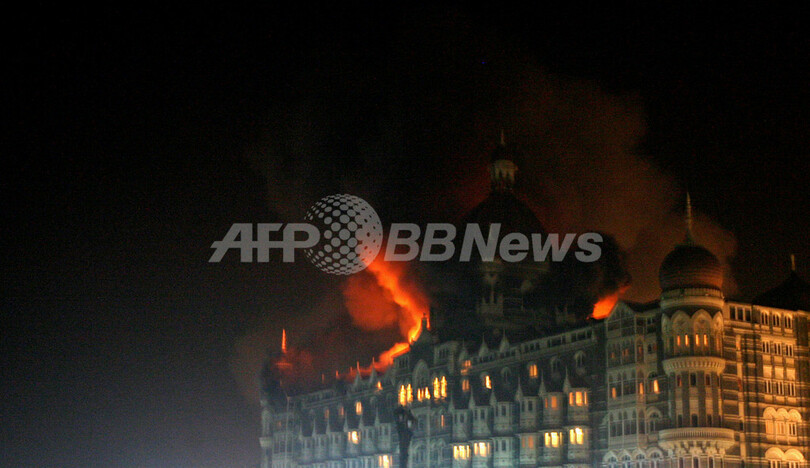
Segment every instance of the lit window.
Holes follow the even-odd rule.
[[[359,444],[360,438],[358,431],[350,431],[347,435],[348,437],[348,441],[352,444],[356,445]]]
[[[586,398],[585,396],[586,392],[580,391],[574,392],[569,392],[569,406],[584,406],[586,403]]]
[[[581,427],[576,427],[569,430],[569,442],[574,445],[584,445],[584,432]]]
[[[488,443],[484,442],[476,442],[473,447],[474,451],[474,455],[478,457],[487,457],[489,452],[488,448]]]
[[[538,369],[536,364],[530,364],[528,368],[529,377],[532,378],[537,378],[538,376]]]
[[[389,455],[380,455],[378,458],[378,468],[390,468],[391,466],[391,460]]]
[[[421,402],[425,400],[430,399],[430,392],[428,387],[423,387],[425,388],[421,388],[417,389],[417,400]]]
[[[560,443],[560,433],[556,432],[546,432],[544,438],[545,436],[545,447],[559,447]]]
[[[655,393],[659,393],[660,391],[659,383],[658,379],[654,379],[652,382],[652,386],[654,394]]]
[[[492,384],[490,376],[488,374],[484,374],[483,378],[483,382],[484,386],[488,389],[490,389],[492,388]]]
[[[439,395],[442,399],[447,397],[447,381],[445,376],[442,376],[440,380],[440,391]]]
[[[465,379],[462,380],[462,391],[467,392],[470,390],[469,380],[465,378]]]
[[[362,415],[363,410],[362,403],[363,402],[357,401],[355,404],[355,411],[357,415]]]
[[[453,450],[453,455],[454,459],[459,460],[465,460],[469,459],[470,455],[470,449],[469,445],[454,445]]]
[[[550,407],[553,408],[557,408],[558,404],[557,400],[557,396],[551,396],[550,399]]]

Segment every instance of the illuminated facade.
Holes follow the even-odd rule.
[[[477,340],[444,339],[423,324],[422,333],[385,373],[356,376],[352,382],[339,382],[323,390],[282,399],[274,397],[272,389],[265,389],[262,417],[263,468],[398,468],[398,437],[392,413],[399,404],[409,407],[416,419],[409,463],[413,468],[590,467],[625,468],[804,468],[809,447],[808,414],[810,288],[794,273],[782,286],[748,303],[727,300],[721,292],[722,272],[717,258],[694,241],[687,226],[687,239],[667,256],[660,268],[661,299],[648,304],[617,303],[606,320],[557,321],[558,330],[533,336],[494,326]],[[486,324],[527,323],[536,311],[508,316],[509,292],[496,286],[503,281],[486,265],[481,267],[488,288],[475,312]],[[502,180],[514,181],[515,166],[493,162],[493,191]],[[523,281],[547,270],[541,266],[531,272],[516,266]]]

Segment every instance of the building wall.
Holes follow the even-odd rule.
[[[435,342],[429,336],[421,338],[384,373],[318,392],[294,396],[282,404],[273,404],[268,396],[263,401],[262,451],[264,468],[397,468],[399,463],[398,438],[392,416],[399,401],[405,402],[416,418],[409,462],[412,468],[543,467],[668,468],[804,468],[808,448],[807,397],[810,363],[806,312],[764,308],[684,291],[663,297],[658,307],[636,310],[620,302],[609,318],[553,335],[515,343],[503,339],[492,349],[485,343]]]

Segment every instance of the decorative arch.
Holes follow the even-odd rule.
[[[427,365],[424,360],[419,360],[417,364],[415,365],[413,373],[413,378],[415,386],[419,388],[426,387],[429,385],[429,370]]]
[[[786,460],[793,461],[798,461],[802,462],[806,460],[805,459],[803,455],[800,451],[792,448],[787,450],[784,454]]]
[[[663,459],[663,453],[659,448],[655,447],[652,447],[647,449],[647,458],[652,459]]]
[[[692,316],[693,330],[697,333],[707,333],[711,330],[712,319],[709,313],[705,309],[701,309]]]
[[[772,447],[767,450],[765,454],[765,458],[771,460],[785,460],[785,453],[780,449],[776,447]]]
[[[672,331],[676,334],[688,333],[692,331],[691,320],[688,314],[681,310],[678,310],[672,317]]]
[[[608,451],[603,455],[602,462],[608,464],[612,463],[616,463],[618,461],[618,457],[616,455],[613,451]]]

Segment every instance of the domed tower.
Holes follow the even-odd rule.
[[[696,243],[692,234],[691,201],[687,194],[686,211],[686,239],[667,255],[660,268],[659,276],[662,292],[660,304],[662,312],[663,369],[669,382],[670,429],[660,432],[659,443],[676,457],[688,456],[709,457],[719,456],[734,445],[734,431],[722,427],[722,395],[720,383],[726,364],[723,354],[723,318],[724,298],[722,292],[722,270],[719,260],[709,251]]]
[[[518,262],[505,262],[497,253],[492,261],[477,260],[477,269],[480,293],[476,306],[476,313],[486,326],[499,328],[519,328],[537,324],[541,318],[538,310],[533,309],[524,299],[534,290],[549,268],[546,262],[533,262],[530,248],[525,260]],[[518,171],[516,147],[506,142],[502,131],[500,142],[492,153],[489,171],[491,186],[491,193],[462,220],[461,234],[468,224],[477,224],[486,240],[492,225],[499,225],[499,239],[510,233],[520,233],[531,239],[531,234],[541,234],[545,240],[546,230],[535,214],[515,193],[516,176]]]

